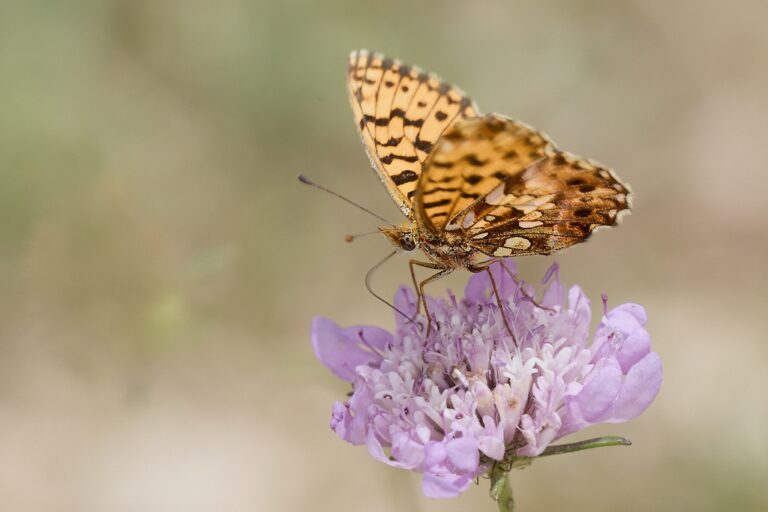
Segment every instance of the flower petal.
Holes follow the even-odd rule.
[[[474,435],[478,440],[478,448],[482,453],[491,458],[496,460],[500,460],[504,457],[505,451],[505,447],[504,432],[500,425],[496,425],[494,419],[490,416],[483,416],[483,423],[484,427]]]
[[[376,437],[372,430],[369,430],[366,440],[366,445],[370,455],[381,462],[394,467],[406,469],[406,465],[398,461],[392,459],[386,455],[380,442]]]
[[[593,351],[595,359],[611,355],[615,355],[625,373],[636,363],[650,352],[650,337],[644,326],[645,312],[641,306],[634,304],[624,304],[608,312],[599,325],[594,338]]]
[[[517,265],[511,260],[504,260],[493,263],[489,266],[490,270],[499,293],[500,297],[508,299],[513,297],[519,285],[512,276],[516,276],[517,272]],[[492,298],[493,288],[487,272],[479,272],[471,276],[465,288],[465,298],[472,302],[479,303],[488,302],[490,297],[495,305],[496,301],[494,296]]]
[[[403,464],[404,467],[411,469],[421,466],[425,458],[425,454],[424,445],[412,438],[409,432],[400,432],[392,436],[392,448],[391,452],[394,459]]]
[[[632,367],[626,376],[620,393],[610,418],[604,421],[614,423],[626,421],[637,416],[646,409],[658,394],[662,380],[662,365],[661,360],[657,353],[652,352]]]
[[[448,454],[447,448],[444,442],[433,441],[426,444],[424,464],[427,469],[435,467],[444,467]]]
[[[333,406],[330,427],[342,439],[347,440],[349,419],[348,412],[346,406],[340,402],[336,401]]]
[[[647,322],[647,315],[643,306],[633,303],[625,303],[613,309],[616,310],[621,310],[626,312],[632,315],[637,320],[639,324],[644,326]]]
[[[414,318],[417,314],[418,305],[416,293],[410,287],[404,286],[400,286],[395,294],[393,305],[400,311],[409,317],[407,319],[401,314],[396,311],[395,314],[397,329],[407,328],[412,325],[409,320],[409,318]]]
[[[474,472],[479,467],[479,455],[477,442],[474,438],[465,437],[454,439],[445,444],[450,462],[461,472]]]
[[[564,288],[559,278],[559,266],[557,263],[553,263],[546,272],[542,282],[544,290],[540,304],[545,307],[563,306],[564,298]]]
[[[589,423],[594,423],[612,407],[621,389],[622,383],[622,370],[617,360],[611,356],[600,361],[594,368],[587,377],[582,388],[573,399],[578,406],[582,418]]]
[[[456,497],[467,489],[473,480],[474,476],[462,475],[458,475],[451,473],[424,473],[422,480],[422,489],[425,496],[432,498],[449,498]]]
[[[532,380],[529,374],[523,374],[520,379],[515,378],[511,379],[510,383],[498,384],[493,391],[495,404],[500,420],[501,426],[504,433],[504,439],[508,442],[512,442],[517,432],[518,425],[522,414],[525,408],[530,390]]]
[[[374,326],[355,326],[344,329],[344,334],[348,339],[353,340],[361,346],[372,348],[379,351],[385,350],[388,345],[392,343],[393,338],[392,334],[385,330]]]
[[[591,304],[587,296],[579,286],[572,286],[568,292],[568,303],[571,314],[569,321],[571,344],[575,347],[582,347],[586,344],[589,334],[589,327],[591,319]]]
[[[318,316],[313,319],[311,330],[311,341],[316,357],[338,377],[350,383],[355,377],[355,370],[359,365],[376,364],[381,360],[381,356],[365,346],[364,341],[375,343],[374,347],[383,346],[391,342],[391,334],[381,329],[374,327],[360,326],[343,329],[330,319]]]
[[[615,355],[625,373],[627,372],[642,359],[650,353],[650,335],[644,328],[638,326],[634,331],[628,334]]]
[[[471,275],[466,286],[465,285],[464,295],[465,299],[474,303],[483,303],[487,301],[488,290],[492,290],[490,281],[486,272],[481,272]]]

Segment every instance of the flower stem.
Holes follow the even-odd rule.
[[[510,485],[508,474],[503,477],[504,484],[499,495],[498,506],[500,512],[514,512],[515,504],[512,492],[511,483]]]
[[[604,436],[587,440],[559,445],[551,446],[547,448],[541,453],[540,457],[552,455],[557,455],[565,453],[570,453],[595,448],[611,446],[628,446],[632,444],[628,438],[617,436]]]
[[[513,452],[508,452],[507,456],[504,461],[495,463],[489,473],[491,482],[490,495],[493,500],[497,502],[499,512],[513,512],[515,507],[512,490],[509,480],[508,471],[515,468],[524,468],[531,464],[536,457],[518,456],[513,456]],[[603,436],[582,441],[552,446],[545,449],[538,457],[575,452],[595,448],[611,446],[628,446],[632,444],[628,438],[617,436]]]
[[[500,464],[495,464],[491,472],[491,485],[490,496],[497,502],[499,512],[513,512],[515,507],[512,490],[507,472],[503,470]]]

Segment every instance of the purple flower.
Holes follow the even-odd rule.
[[[555,440],[596,423],[627,421],[645,410],[659,391],[662,373],[660,357],[651,350],[644,309],[637,304],[624,304],[606,312],[590,344],[589,340],[590,302],[578,286],[566,291],[560,283],[556,264],[546,274],[536,302],[532,299],[534,291],[529,285],[518,285],[512,277],[513,264],[506,262],[507,270],[495,263],[492,268],[512,334],[507,331],[486,273],[472,275],[466,287],[463,301],[450,294],[448,301],[426,297],[433,320],[429,336],[425,336],[425,319],[420,315],[416,324],[398,314],[394,334],[369,325],[342,328],[327,318],[315,317],[312,327],[312,343],[317,357],[338,377],[351,383],[353,392],[347,401],[334,403],[331,426],[339,437],[356,445],[365,444],[372,456],[389,465],[423,473],[423,492],[430,497],[453,497],[464,491],[476,477],[488,472],[492,462],[501,460],[507,455],[537,457]],[[402,286],[395,295],[395,306],[410,317],[416,318],[416,296],[412,290]]]

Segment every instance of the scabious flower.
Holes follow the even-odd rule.
[[[488,472],[495,461],[539,456],[553,441],[597,423],[619,423],[634,418],[649,406],[659,390],[662,372],[660,357],[651,350],[644,309],[636,304],[624,304],[605,312],[596,332],[589,343],[590,302],[577,285],[566,291],[559,279],[557,265],[551,266],[534,301],[534,289],[513,279],[513,263],[494,264],[491,268],[511,331],[507,330],[487,272],[471,276],[460,301],[449,292],[448,300],[426,297],[433,324],[427,335],[424,316],[417,316],[416,294],[409,288],[401,287],[396,294],[394,306],[416,322],[397,314],[395,333],[369,326],[340,327],[330,319],[316,316],[312,325],[312,342],[316,355],[335,375],[353,385],[349,399],[333,404],[331,427],[339,437],[355,445],[365,444],[373,457],[389,465],[423,473],[423,492],[430,497],[453,497],[467,489],[474,479]]]

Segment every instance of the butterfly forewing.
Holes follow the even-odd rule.
[[[473,247],[488,256],[499,257],[550,253],[585,240],[596,227],[613,225],[621,213],[628,209],[628,191],[607,169],[559,150],[542,134],[523,124],[495,115],[460,122],[444,135],[427,162],[420,183],[420,192],[416,207],[417,220],[435,233],[453,232],[459,234]]]
[[[412,204],[421,173],[422,165],[443,133],[457,120],[478,115],[475,106],[460,90],[421,70],[361,49],[350,55],[347,77],[349,95],[356,122],[370,158],[382,181],[398,206],[408,217],[412,219]]]

